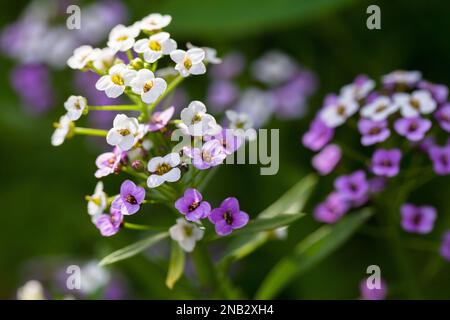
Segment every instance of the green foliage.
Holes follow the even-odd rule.
[[[168,272],[166,280],[166,284],[169,289],[173,288],[175,284],[183,274],[185,262],[185,253],[176,241],[171,241],[171,255],[170,259]]]

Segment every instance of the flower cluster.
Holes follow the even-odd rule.
[[[222,59],[222,63],[213,67],[211,73],[213,81],[209,87],[207,95],[207,100],[213,111],[219,113],[231,107],[234,111],[228,110],[227,115],[229,121],[237,125],[260,127],[269,120],[273,114],[282,119],[298,118],[305,114],[308,99],[316,90],[316,78],[313,73],[297,64],[291,57],[280,51],[269,51],[250,65],[250,78],[259,85],[253,86],[241,91],[237,83],[238,78],[243,74],[245,67],[245,60],[242,54],[238,52],[231,52]]]
[[[450,129],[450,104],[447,100],[448,96],[448,89],[445,85],[431,83],[423,79],[420,72],[396,71],[382,77],[381,86],[378,90],[375,81],[362,74],[350,84],[343,87],[338,94],[331,94],[326,97],[323,106],[317,113],[308,131],[303,135],[302,142],[304,146],[317,153],[313,158],[312,165],[322,175],[327,175],[335,171],[342,172],[344,166],[342,158],[347,157],[358,164],[361,168],[349,174],[341,174],[334,180],[334,191],[315,210],[314,215],[317,220],[327,223],[333,223],[337,221],[351,209],[366,204],[372,196],[395,185],[401,178],[411,182],[419,175],[426,175],[421,178],[425,182],[437,175],[450,175],[450,142],[448,136]],[[430,206],[418,206],[406,202],[401,207],[399,214],[402,228],[408,232],[424,234],[432,231],[437,216],[436,209]],[[349,143],[339,143],[335,137],[341,134],[346,134],[356,138],[364,151],[360,152],[349,147]]]
[[[177,223],[169,229],[170,236],[186,251],[193,251],[196,242],[202,238],[205,229],[201,220],[207,218],[214,224],[217,234],[226,235],[246,225],[249,219],[248,214],[240,210],[238,200],[233,197],[225,199],[219,208],[212,209],[197,189],[215,171],[209,170],[221,164],[245,142],[246,136],[241,135],[243,129],[252,129],[249,125],[239,125],[245,120],[235,115],[229,114],[236,119],[226,127],[221,126],[202,101],[192,101],[179,113],[179,119],[175,119],[177,106],[171,105],[169,95],[186,77],[205,74],[207,65],[220,62],[214,49],[194,47],[189,44],[187,50],[179,49],[176,41],[163,29],[171,23],[170,15],[152,14],[130,26],[118,25],[111,30],[106,48],[94,48],[86,44],[76,49],[66,63],[73,69],[96,73],[100,75],[94,87],[111,99],[128,98],[131,103],[124,105],[91,106],[84,96],[70,96],[64,104],[66,112],[59,120],[51,139],[53,146],[59,146],[67,139],[77,135],[103,136],[111,149],[99,155],[95,162],[97,169],[94,174],[97,179],[122,173],[132,177],[123,181],[118,194],[109,197],[105,192],[103,182],[99,181],[93,194],[87,197],[89,214],[93,222],[103,236],[112,236],[122,228],[145,230],[148,226],[137,225],[124,220],[140,211],[142,205],[153,204],[163,204],[182,213],[186,219],[177,219]],[[117,112],[108,130],[80,127],[76,125],[87,113],[100,111]]]

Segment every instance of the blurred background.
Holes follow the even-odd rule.
[[[91,5],[92,30],[97,30],[99,34],[72,34],[59,31],[24,49],[13,42],[20,32],[31,38],[40,34],[38,25],[19,30],[11,29],[30,7],[30,1],[0,2],[0,28],[4,31],[1,42],[3,53],[0,57],[0,140],[1,144],[0,189],[0,298],[7,299],[15,298],[15,291],[29,279],[47,279],[73,261],[83,263],[96,259],[133,241],[135,234],[125,231],[112,238],[102,238],[87,216],[84,196],[92,193],[96,182],[94,178],[94,160],[103,148],[101,142],[78,137],[58,148],[50,147],[52,124],[63,112],[63,103],[70,94],[84,94],[93,89],[93,82],[64,67],[67,49],[82,40],[103,47],[110,28],[120,22],[133,22],[152,12],[170,14],[174,18],[168,30],[181,46],[188,41],[197,45],[217,48],[219,57],[237,51],[243,58],[243,72],[234,82],[241,88],[253,87],[256,81],[251,78],[251,62],[271,50],[282,51],[303,68],[314,72],[318,89],[302,107],[302,113],[286,117],[271,117],[264,127],[280,128],[280,170],[276,176],[260,176],[258,166],[222,166],[204,193],[215,203],[232,194],[240,199],[241,207],[254,216],[312,170],[310,164],[311,153],[301,146],[300,138],[327,93],[336,91],[362,72],[375,79],[395,69],[420,70],[427,80],[450,85],[449,1],[435,0],[422,1],[280,0],[217,0],[213,1],[191,0],[140,1],[136,0],[104,2],[98,1],[62,1],[49,23],[64,28],[67,4],[79,4],[82,11],[82,26],[84,9]],[[358,234],[353,239],[314,269],[297,279],[278,297],[290,299],[353,299],[359,296],[359,282],[365,275],[366,266],[378,263],[387,282],[395,282],[397,275],[386,243]],[[190,298],[191,294],[182,283],[170,291],[165,286],[166,266],[164,260],[167,249],[163,244],[148,253],[119,263],[111,268],[122,288],[120,297],[157,299]],[[290,230],[286,241],[273,241],[232,268],[234,282],[250,298],[261,280],[274,264],[308,233],[320,225],[308,216]],[[442,177],[423,187],[419,195],[433,202],[441,215],[450,217],[448,194],[450,185],[448,177]],[[426,298],[450,298],[450,269],[448,263],[437,261],[443,264],[438,273],[422,289]],[[190,100],[206,100],[211,76],[207,75],[190,80],[185,92]],[[381,30],[370,30],[366,28],[367,6],[377,4],[381,9]],[[419,271],[432,259],[440,259],[429,254],[413,252],[414,270]],[[313,203],[331,190],[333,180],[325,178],[320,181]],[[450,218],[441,220],[429,238],[438,242],[443,231],[450,228]],[[41,49],[53,48],[51,62],[45,56],[36,58]],[[38,0],[31,4],[46,12],[45,1]],[[99,125],[109,124],[111,119],[89,119]],[[390,297],[399,297],[393,287]],[[101,28],[109,25],[108,31],[100,32]],[[61,56],[63,64],[56,63]]]

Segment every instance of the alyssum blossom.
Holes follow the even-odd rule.
[[[191,252],[195,249],[196,242],[202,239],[204,235],[204,231],[194,224],[188,222],[181,218],[177,219],[177,223],[169,229],[170,236],[173,240],[177,241],[182,249],[187,252]]]
[[[177,48],[177,44],[174,40],[170,38],[170,34],[166,32],[161,32],[154,34],[147,39],[142,39],[137,41],[134,45],[134,50],[139,53],[143,54],[145,61],[153,63],[159,59],[164,55],[169,55]]]
[[[83,114],[85,112],[87,105],[87,99],[81,96],[70,96],[66,102],[64,103],[64,107],[67,111],[67,115],[68,117],[71,121],[75,121],[79,119]]]
[[[181,160],[178,153],[171,153],[163,157],[156,157],[151,159],[148,164],[148,171],[152,174],[148,177],[147,184],[148,188],[155,188],[159,186],[165,182],[175,182],[179,180],[181,175],[181,170],[176,166],[180,165]]]
[[[142,69],[137,72],[135,77],[130,81],[130,85],[134,93],[139,94],[141,97],[142,101],[148,104],[154,103],[163,93],[167,89],[167,84],[165,80],[161,78],[155,78],[153,72],[147,69]]]
[[[131,149],[135,143],[135,140],[138,134],[139,124],[137,119],[132,117],[128,117],[124,114],[120,114],[115,117],[113,124],[113,128],[109,130],[106,139],[108,143],[113,146],[118,146],[121,150],[126,151]]]
[[[74,126],[68,115],[64,115],[60,117],[59,122],[55,124],[56,129],[55,130],[51,138],[51,144],[54,146],[58,146],[62,144],[66,138],[68,136],[71,134],[71,130]]]
[[[120,196],[115,199],[114,202],[119,209],[120,207],[120,212],[124,215],[132,215],[139,211],[141,205],[145,198],[145,188],[138,186],[134,182],[127,180],[122,183],[120,190]]]
[[[414,233],[425,234],[431,232],[433,228],[435,221],[437,217],[436,209],[431,206],[415,206],[409,203],[405,203],[407,204],[403,204],[400,210],[402,220],[401,223],[402,227],[405,231]]]
[[[198,48],[193,48],[186,51],[180,49],[172,51],[169,55],[176,64],[175,69],[184,77],[188,77],[190,74],[195,75],[205,74],[206,70],[205,64],[203,62],[205,58],[205,50]]]
[[[233,197],[229,197],[222,202],[219,208],[216,208],[212,210],[208,218],[215,226],[216,233],[222,236],[230,234],[233,230],[242,228],[248,223],[249,217],[247,213],[240,210],[239,203],[237,199]]]
[[[116,98],[123,94],[125,90],[126,86],[129,86],[131,81],[136,75],[136,71],[128,68],[125,64],[121,63],[115,65],[109,70],[108,75],[104,75],[98,80],[96,84],[96,88],[101,91],[105,91],[106,95],[111,98]]]
[[[205,218],[210,214],[211,208],[210,204],[206,201],[204,201],[202,196],[198,190],[191,188],[185,190],[183,197],[179,198],[175,203],[175,208],[186,217],[187,220],[195,222]]]
[[[180,117],[182,122],[179,127],[188,134],[194,136],[214,135],[219,133],[222,129],[216,122],[215,118],[211,115],[205,112],[207,111],[206,106],[202,102],[198,101],[192,101],[188,106],[181,111]]]
[[[107,197],[105,192],[104,191],[104,187],[103,182],[99,181],[96,186],[94,192],[95,193],[90,196],[85,197],[88,201],[87,209],[88,213],[92,218],[94,222],[104,211],[107,206]]]

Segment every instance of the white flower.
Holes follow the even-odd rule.
[[[164,55],[168,55],[177,48],[177,44],[174,40],[170,38],[170,34],[166,32],[161,32],[151,36],[147,39],[141,39],[137,41],[134,45],[134,50],[139,53],[144,53],[144,58],[147,62],[152,63],[158,60]]]
[[[337,101],[325,107],[320,113],[320,117],[324,123],[328,126],[333,128],[341,125],[351,116],[356,113],[359,107],[355,100],[351,99],[352,98],[338,97]]]
[[[233,110],[226,110],[226,115],[230,123],[229,124],[229,128],[232,129],[248,129],[253,127],[253,122],[249,115],[245,113],[239,113]]]
[[[181,112],[180,116],[182,123],[178,125],[185,133],[194,136],[214,135],[219,133],[221,129],[220,125],[217,124],[215,118],[211,115],[206,113],[206,106],[202,102],[198,101],[192,101],[187,108],[184,108]]]
[[[98,261],[91,261],[81,267],[81,291],[88,295],[98,291],[101,288],[107,285],[111,277],[111,276],[108,270],[98,265]]]
[[[73,125],[73,123],[67,115],[62,115],[64,116],[61,116],[58,123],[54,124],[56,128],[51,138],[51,144],[54,146],[59,146],[64,142],[65,138],[69,135]]]
[[[81,117],[87,106],[87,99],[81,96],[73,96],[72,94],[64,104],[64,108],[67,110],[67,114],[68,118],[72,121],[76,121],[77,120]]]
[[[149,188],[155,188],[159,186],[165,182],[175,182],[179,180],[181,176],[181,172],[179,168],[177,168],[181,161],[180,157],[178,153],[171,153],[163,157],[155,157],[150,160],[148,164],[148,171],[152,173],[147,180],[147,184]]]
[[[427,114],[431,113],[435,110],[437,106],[436,102],[428,91],[424,90],[417,90],[410,94],[404,93],[398,93],[393,96],[394,102],[400,109],[400,112],[403,117],[415,117],[421,114]]]
[[[368,118],[374,121],[382,121],[388,118],[392,114],[398,110],[398,106],[393,103],[392,102],[389,97],[384,96],[380,96],[370,103],[362,107],[360,112],[362,117]]]
[[[129,83],[134,93],[142,95],[141,96],[142,101],[148,104],[154,103],[164,92],[167,88],[167,84],[165,80],[161,78],[155,78],[153,72],[147,69],[142,69],[137,72],[136,77]]]
[[[137,119],[132,117],[128,117],[124,114],[117,114],[113,122],[113,128],[109,130],[106,139],[108,144],[114,146],[118,146],[121,150],[126,151],[130,150],[134,145],[137,138],[139,134],[139,124]]]
[[[408,86],[412,86],[416,83],[421,80],[422,76],[421,72],[417,71],[410,71],[398,70],[390,73],[382,77],[382,83],[385,85],[399,85],[397,84]]]
[[[202,239],[204,235],[204,231],[194,224],[188,222],[182,218],[178,218],[176,224],[169,229],[170,236],[173,240],[177,241],[182,249],[187,252],[192,252],[195,247],[197,241]]]
[[[131,80],[136,76],[136,70],[130,70],[125,64],[121,63],[113,66],[109,71],[108,75],[103,76],[97,81],[96,86],[97,90],[104,91],[109,98],[116,98],[120,96],[124,91],[126,86],[130,84]]]
[[[160,30],[169,25],[172,19],[170,15],[162,15],[158,13],[152,13],[141,20],[139,24],[141,29],[142,30],[149,31],[153,31]]]
[[[20,300],[45,300],[44,291],[42,285],[39,281],[33,280],[29,280],[31,281],[26,282],[23,286],[18,289],[17,294],[17,299]]]
[[[107,205],[107,198],[106,194],[103,190],[103,184],[100,180],[96,186],[94,192],[95,193],[90,196],[85,197],[88,201],[87,209],[89,214],[94,222],[104,211]]]
[[[131,26],[127,27],[123,25],[119,24],[111,30],[107,44],[107,46],[116,52],[119,51],[126,51],[132,48],[135,42],[135,38],[139,35],[140,31],[136,24]]]
[[[376,84],[374,80],[370,79],[367,79],[361,83],[352,83],[345,86],[341,88],[340,95],[343,97],[348,98],[352,98],[355,100],[359,100],[367,97],[370,92],[374,89]]]
[[[196,75],[204,74],[206,72],[206,68],[203,62],[205,58],[205,50],[198,48],[192,48],[187,51],[181,50],[175,50],[170,53],[170,57],[176,64],[175,68],[183,77],[187,77],[191,74]]]
[[[108,47],[107,48],[99,49],[94,49],[90,56],[90,58],[92,61],[95,68],[101,71],[105,71],[110,67],[113,65],[115,57],[115,51]]]
[[[91,46],[87,45],[83,45],[74,50],[73,54],[67,61],[68,66],[73,69],[82,69],[89,63],[91,58],[91,54],[94,50]]]
[[[253,63],[251,67],[251,72],[254,78],[255,78],[263,83],[270,85],[276,85],[280,84],[285,81],[289,80],[294,74],[298,68],[297,64],[290,57],[283,53],[279,51],[269,51]]]
[[[217,56],[217,50],[213,48],[207,47],[201,47],[201,49],[205,51],[205,57],[204,61],[208,63],[214,64],[218,64],[222,63],[222,59],[218,57]],[[196,46],[189,42],[186,45],[188,49],[197,48]]]

